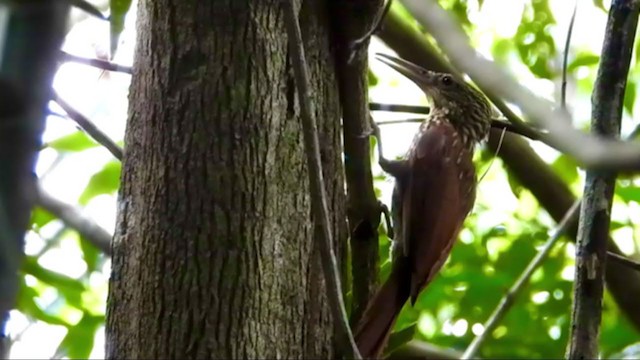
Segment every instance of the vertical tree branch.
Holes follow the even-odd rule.
[[[285,24],[289,40],[292,62],[300,106],[305,148],[308,166],[312,208],[315,226],[318,228],[315,233],[320,235],[318,239],[324,276],[327,289],[327,295],[333,315],[334,324],[342,337],[339,341],[344,344],[346,339],[346,344],[344,348],[349,358],[361,359],[361,357],[349,326],[348,318],[344,304],[340,278],[336,259],[333,248],[321,162],[317,128],[311,98],[308,75],[301,32],[294,0],[283,0]]]
[[[610,212],[616,177],[616,173],[591,170],[587,172],[576,247],[576,272],[570,341],[567,357],[571,359],[586,359],[598,357],[598,344],[604,282],[604,273],[610,221]],[[637,24],[640,2],[634,1],[613,0],[610,9],[604,41],[601,54],[601,61],[592,97],[592,134],[613,138],[619,137],[624,95]]]
[[[350,237],[351,271],[351,324],[357,323],[367,303],[376,289],[378,274],[378,229],[380,222],[380,207],[374,191],[369,137],[363,135],[369,130],[368,89],[368,79],[367,75],[368,61],[367,52],[369,37],[361,37],[373,27],[377,12],[381,10],[383,0],[363,0],[353,1],[331,0],[332,42],[336,45],[335,64],[338,80],[343,124],[344,162],[348,204],[347,209]],[[356,38],[362,39],[357,46],[351,46]]]
[[[9,343],[3,339],[8,312],[13,308],[18,285],[18,270],[22,260],[24,235],[34,201],[35,178],[33,174],[44,128],[44,121],[59,48],[64,37],[69,5],[64,1],[0,2],[0,191],[0,357],[8,351],[2,347]]]

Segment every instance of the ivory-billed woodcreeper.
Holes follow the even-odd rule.
[[[386,55],[378,54],[379,59],[414,82],[431,99],[432,107],[429,116],[421,126],[405,158],[401,160],[388,160],[383,157],[379,132],[374,124],[378,139],[379,163],[384,170],[396,179],[392,197],[392,219],[395,230],[392,269],[389,277],[370,301],[356,329],[355,336],[361,355],[365,358],[380,358],[398,314],[408,299],[414,304],[419,294],[433,278],[446,260],[463,224],[475,201],[476,175],[472,160],[475,145],[487,137],[490,129],[492,111],[491,106],[483,95],[460,79],[449,74],[429,71],[407,61]]]

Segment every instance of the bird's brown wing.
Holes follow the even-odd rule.
[[[447,258],[475,198],[475,175],[470,152],[463,147],[461,140],[453,127],[447,123],[437,123],[426,129],[416,141],[414,150],[409,159],[411,170],[403,200],[403,246],[406,247],[411,269],[411,301],[413,305],[421,290],[430,282]]]

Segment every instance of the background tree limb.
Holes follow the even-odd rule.
[[[5,30],[0,35],[0,80],[1,94],[10,95],[0,99],[0,107],[4,108],[0,113],[0,185],[0,341],[0,347],[9,343],[5,339],[5,326],[9,310],[13,308],[18,285],[18,271],[23,256],[24,234],[29,222],[30,212],[35,200],[34,191],[35,180],[33,173],[41,141],[46,113],[58,52],[64,37],[69,4],[63,1],[48,1],[44,2],[17,2],[0,4],[0,10],[8,16],[0,17],[0,27]],[[17,104],[6,104],[12,98],[22,104],[11,111],[6,111]],[[0,356],[4,356],[7,352],[5,348],[0,348]]]
[[[580,359],[597,358],[599,354],[598,345],[602,312],[602,302],[607,245],[609,241],[610,216],[616,181],[616,173],[587,170],[578,233],[576,251],[576,264],[571,333],[567,356],[571,359]],[[593,134],[606,138],[619,138],[622,117],[624,96],[637,25],[640,1],[613,1],[609,12],[598,72],[592,96],[592,113],[591,130]]]
[[[595,138],[573,128],[570,116],[564,111],[554,111],[548,102],[536,96],[522,86],[508,74],[492,62],[479,55],[469,44],[467,37],[459,26],[451,19],[450,15],[433,0],[403,0],[403,3],[419,23],[425,27],[436,40],[455,66],[466,73],[484,90],[488,93],[514,103],[522,109],[533,123],[549,131],[542,139],[550,145],[573,156],[581,163],[589,167],[607,169],[614,168],[640,170],[640,144],[624,143],[616,140]]]

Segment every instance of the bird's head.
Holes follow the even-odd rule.
[[[444,118],[460,131],[470,135],[476,142],[486,137],[490,128],[492,115],[492,108],[485,96],[477,90],[460,79],[450,74],[431,71],[425,69],[408,61],[398,58],[383,54],[377,54],[378,59],[414,82],[432,101],[432,116]]]

